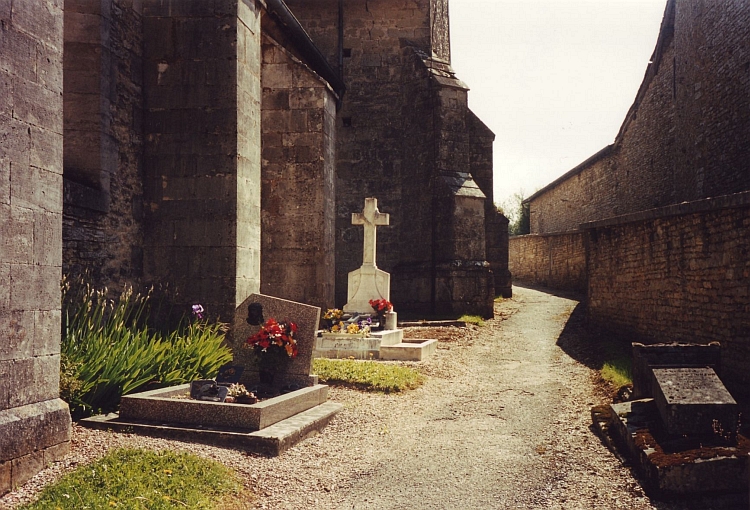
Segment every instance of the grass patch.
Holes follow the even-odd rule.
[[[134,449],[120,449],[111,452],[98,461],[81,467],[44,489],[36,502],[23,506],[21,510],[68,510],[113,508],[155,510],[182,508],[214,510],[238,495],[241,487],[234,472],[219,463],[190,454],[170,451],[158,452]]]
[[[631,358],[630,345],[625,342],[610,338],[603,339],[601,344],[603,356],[602,365],[600,372],[603,379],[614,387],[619,388],[628,384],[632,384],[632,362]]]
[[[372,361],[342,360],[317,358],[313,360],[313,370],[319,377],[322,382],[347,386],[368,391],[375,391],[388,393],[402,391],[416,388],[424,382],[424,376],[414,369],[402,366],[385,364]]]
[[[457,319],[458,321],[462,321],[468,324],[473,324],[479,326],[484,326],[484,321],[482,317],[477,315],[463,315]]]

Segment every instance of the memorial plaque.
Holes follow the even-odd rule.
[[[692,434],[735,433],[738,421],[738,405],[712,368],[653,368],[653,379],[654,397],[658,411],[668,432],[675,435]]]

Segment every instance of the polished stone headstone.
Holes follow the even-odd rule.
[[[736,432],[738,417],[738,405],[712,368],[653,368],[654,397],[659,414],[669,434],[703,434]]]
[[[245,347],[247,339],[258,332],[262,324],[270,318],[274,318],[279,322],[295,322],[298,328],[296,336],[298,355],[294,358],[283,361],[276,368],[273,384],[275,388],[305,387],[317,384],[317,376],[312,375],[312,354],[315,343],[315,338],[320,316],[320,308],[261,294],[252,294],[236,309],[230,332],[230,336],[234,357],[233,364],[245,366],[241,382],[248,388],[258,383],[260,370],[258,358],[255,354],[253,348]]]

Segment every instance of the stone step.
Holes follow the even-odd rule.
[[[251,452],[277,456],[307,438],[318,434],[344,406],[334,402],[326,402],[257,431],[251,432],[214,427],[212,428],[179,424],[144,422],[122,419],[117,414],[101,415],[81,420],[83,426],[105,430],[140,434],[189,442],[195,442],[244,449]]]
[[[381,345],[380,352],[380,359],[385,360],[412,361],[422,361],[434,353],[437,348],[438,341],[435,339],[407,339],[402,342],[394,345]]]
[[[404,333],[402,329],[397,329],[393,330],[374,331],[369,334],[373,338],[379,339],[381,347],[384,346],[390,346],[398,344],[402,342]]]

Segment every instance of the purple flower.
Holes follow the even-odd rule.
[[[199,304],[196,304],[192,305],[192,312],[194,316],[198,319],[203,319],[204,308]]]

